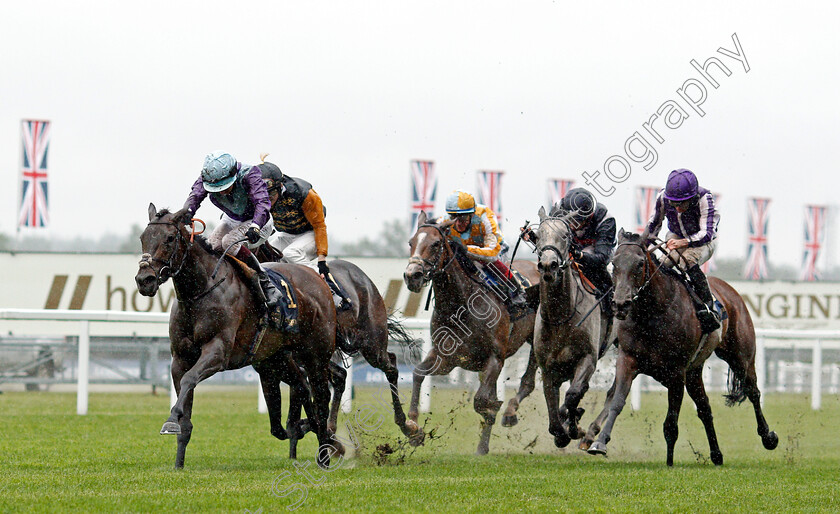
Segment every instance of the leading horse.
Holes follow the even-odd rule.
[[[684,284],[671,272],[667,272],[651,255],[647,247],[648,234],[631,234],[621,230],[613,259],[617,331],[619,346],[614,384],[608,394],[603,410],[590,426],[579,447],[593,454],[605,454],[613,426],[624,405],[633,380],[640,373],[648,374],[668,389],[668,410],[663,428],[667,449],[666,465],[672,466],[674,449],[678,434],[678,419],[685,389],[697,406],[697,413],[704,426],[710,447],[710,459],[716,465],[722,465],[723,458],[716,436],[712,414],[702,377],[704,362],[713,352],[730,366],[730,391],[726,401],[729,406],[748,398],[754,407],[759,435],[765,448],[772,451],[778,444],[778,435],[770,430],[762,412],[755,370],[755,333],[753,323],[741,296],[724,281],[714,278],[708,279],[711,289],[728,314],[717,331],[702,336],[691,298]]]
[[[426,213],[421,212],[418,219],[418,229],[410,241],[411,256],[403,277],[410,291],[419,292],[430,280],[436,297],[431,319],[432,350],[414,370],[414,379],[409,418],[416,423],[421,386],[427,375],[447,375],[457,366],[469,371],[479,372],[481,384],[474,398],[474,410],[484,418],[477,454],[488,454],[491,431],[502,403],[497,398],[496,383],[506,359],[512,355],[526,342],[533,343],[535,313],[531,312],[512,322],[503,300],[465,269],[456,257],[459,251],[446,234],[453,222],[427,223]],[[521,380],[518,394],[510,400],[502,422],[505,427],[517,424],[516,413],[520,402],[534,390],[536,366],[532,347],[529,357],[528,366]],[[534,284],[539,279],[535,263],[520,260],[513,266]],[[422,443],[422,432],[412,440],[413,445]]]
[[[265,267],[281,272],[291,283],[297,297],[299,332],[293,333],[276,330],[269,326],[261,331],[263,307],[250,289],[246,266],[239,267],[212,250],[204,238],[188,231],[187,226],[193,226],[189,212],[184,209],[173,214],[165,209],[159,211],[150,203],[148,225],[140,236],[143,253],[135,279],[139,292],[145,296],[154,296],[163,282],[172,277],[177,298],[170,315],[169,330],[172,358],[171,373],[178,397],[160,434],[177,434],[176,468],[182,468],[192,431],[191,415],[194,389],[199,382],[221,371],[252,365],[262,378],[279,386],[265,391],[268,408],[279,408],[280,395],[278,374],[298,367],[290,363],[291,352],[295,352],[299,363],[306,370],[314,402],[305,402],[314,421],[319,442],[317,461],[321,466],[328,465],[331,453],[343,450],[336,441],[332,441],[326,426],[329,405],[328,364],[335,347],[336,315],[331,294],[327,286],[313,270],[302,266],[283,264],[270,264]],[[290,386],[305,389],[303,376],[299,374]]]
[[[598,360],[605,351],[611,324],[609,319],[603,317],[594,288],[586,283],[570,252],[572,233],[568,216],[548,217],[542,207],[539,212],[540,222],[537,234],[538,267],[540,274],[540,304],[537,314],[535,331],[534,352],[543,377],[543,385],[549,420],[549,433],[554,436],[555,445],[561,448],[567,446],[572,439],[579,439],[584,435],[577,423],[584,411],[578,407],[587,390]],[[559,388],[567,380],[570,384],[563,403],[559,403]]]

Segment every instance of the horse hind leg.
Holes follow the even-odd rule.
[[[528,362],[525,372],[520,380],[520,386],[516,395],[510,399],[501,422],[502,427],[512,427],[518,424],[518,419],[517,414],[520,402],[530,395],[535,388],[535,378],[537,366],[534,350],[532,345],[529,355]]]
[[[330,371],[330,382],[333,388],[333,395],[327,425],[327,430],[334,434],[337,429],[337,420],[338,412],[342,402],[342,398],[346,387],[346,383],[347,371],[340,365],[331,360],[329,365]]]
[[[273,436],[280,440],[284,440],[288,439],[288,434],[282,424],[282,401],[280,387],[280,381],[275,374],[274,370],[261,368],[260,377],[261,386],[268,410],[270,423],[270,431]]]
[[[757,433],[761,438],[763,446],[770,451],[778,447],[778,437],[775,432],[771,431],[761,408],[761,393],[758,387],[754,361],[735,357],[729,354],[720,354],[718,355],[730,365],[730,372],[735,375],[730,381],[730,392],[727,403],[728,406],[734,405],[741,396],[745,395],[753,405],[757,424]]]
[[[704,426],[709,443],[710,451],[710,458],[715,465],[723,465],[723,456],[719,447],[714,426],[712,413],[702,378],[702,367],[698,367],[688,372],[686,376],[686,382],[685,387],[697,408],[697,414]]]
[[[497,399],[496,392],[496,383],[501,372],[503,362],[494,355],[491,355],[487,363],[483,372],[484,377],[474,399],[474,408],[477,413],[483,417],[481,424],[481,433],[476,455],[486,455],[489,451],[489,442],[493,426],[496,420],[496,416],[503,403]]]

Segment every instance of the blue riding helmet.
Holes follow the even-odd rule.
[[[669,175],[664,194],[665,199],[675,202],[679,202],[691,199],[697,195],[698,189],[698,181],[695,175],[689,169],[675,169]]]
[[[228,188],[236,180],[236,159],[228,153],[219,151],[206,155],[201,174],[205,190],[211,193],[219,192]]]

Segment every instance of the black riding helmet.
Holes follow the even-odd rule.
[[[269,192],[280,188],[281,187],[284,174],[277,165],[269,162],[262,162],[259,166],[263,180],[265,181]]]
[[[568,191],[562,200],[555,207],[552,211],[561,210],[572,214],[574,220],[584,224],[594,213],[597,205],[594,195],[584,188],[575,188]],[[555,211],[550,214],[555,216]]]

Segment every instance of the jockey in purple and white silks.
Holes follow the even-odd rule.
[[[260,247],[273,232],[273,222],[270,210],[269,194],[259,166],[243,165],[227,152],[215,152],[206,156],[200,176],[194,183],[184,206],[193,216],[204,199],[209,196],[211,202],[223,212],[221,221],[207,239],[215,251],[224,251],[230,246],[230,253],[247,264],[256,272],[266,305],[271,309],[276,306],[281,296],[250,249]],[[235,243],[247,237],[248,245]]]
[[[664,266],[673,266],[675,262],[678,267],[687,273],[697,294],[706,306],[697,312],[705,333],[719,327],[719,316],[715,307],[708,282],[700,266],[711,258],[716,248],[717,229],[720,217],[715,208],[713,196],[710,191],[699,186],[696,176],[689,169],[677,169],[670,172],[665,189],[660,191],[656,199],[655,210],[647,226],[650,237],[655,237],[660,231],[663,219],[667,219],[668,232],[666,236],[666,247],[669,253],[664,262]]]

